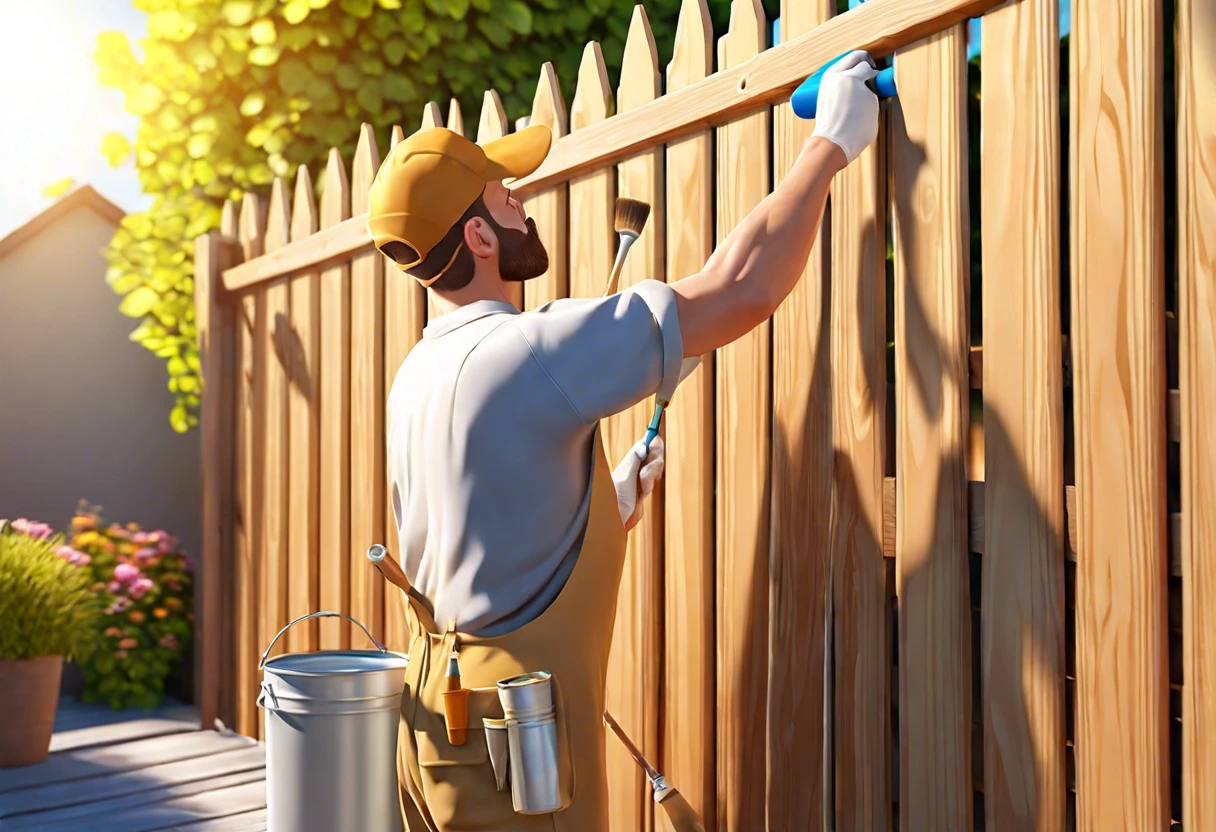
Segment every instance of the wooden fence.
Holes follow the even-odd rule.
[[[787,95],[811,70],[852,47],[894,57],[900,97],[884,115],[880,140],[834,181],[829,214],[799,286],[768,324],[709,357],[686,383],[667,417],[668,469],[643,523],[631,534],[609,676],[609,709],[715,830],[1085,830],[1216,829],[1216,440],[1206,427],[1216,409],[1216,117],[1212,11],[1200,0],[1176,0],[1176,32],[1166,31],[1159,0],[1074,2],[1069,67],[1060,67],[1056,0],[875,0],[837,17],[829,0],[789,1],[774,47],[758,0],[736,0],[716,57],[705,0],[684,0],[665,85],[643,7],[635,9],[615,95],[598,44],[587,44],[568,115],[551,64],[543,66],[531,118],[561,136],[540,170],[516,184],[552,255],[549,273],[523,286],[522,306],[600,293],[613,253],[613,197],[642,198],[656,209],[621,281],[674,280],[700,269],[715,245],[788,171],[813,126],[792,116]],[[321,608],[348,612],[397,649],[406,646],[400,600],[363,558],[370,542],[397,543],[385,502],[384,404],[392,378],[429,316],[424,290],[389,268],[365,234],[367,192],[381,155],[366,125],[351,167],[331,152],[318,213],[309,171],[225,209],[222,229],[196,241],[196,304],[206,379],[200,700],[206,724],[215,716],[257,736],[257,657],[289,619]],[[609,742],[613,831],[662,828],[636,765]],[[966,18],[983,15],[981,192],[968,194]],[[1163,42],[1176,34],[1177,204],[1165,204]],[[283,646],[292,651],[367,645],[340,620],[293,628]],[[607,420],[608,451],[615,460],[644,431],[649,403]],[[971,297],[969,200],[981,198],[983,293]],[[510,130],[496,93],[488,91],[475,138],[484,142]],[[1061,71],[1068,68],[1068,147],[1060,146]],[[983,446],[974,444],[970,399],[982,390]],[[971,345],[971,304],[982,304],[983,344]],[[421,129],[443,123],[438,105],[428,105]],[[1177,211],[1177,241],[1165,238],[1165,215]],[[1176,245],[1177,274],[1166,274],[1165,250]],[[456,107],[446,124],[464,130]]]

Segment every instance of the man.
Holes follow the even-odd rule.
[[[600,830],[606,828],[607,803],[602,716],[606,671],[626,536],[663,467],[663,442],[636,445],[610,473],[597,427],[600,420],[647,398],[679,376],[683,362],[734,341],[768,319],[798,281],[816,234],[832,177],[876,137],[878,100],[864,83],[876,74],[868,55],[857,51],[831,67],[822,80],[816,130],[784,181],[723,240],[700,272],[668,284],[649,279],[608,298],[562,299],[522,314],[506,300],[507,285],[544,274],[549,258],[534,225],[502,180],[529,175],[550,149],[548,128],[529,127],[481,147],[443,128],[420,132],[400,143],[385,160],[371,189],[368,228],[378,249],[429,290],[442,315],[430,321],[396,376],[389,398],[387,447],[393,513],[404,570],[413,586],[406,608],[411,641],[398,749],[403,811],[411,832],[458,830]],[[563,809],[548,815],[517,814],[508,791],[498,792],[481,720],[503,716],[494,685],[501,679],[533,671],[549,671],[556,708],[557,766],[552,775]],[[469,695],[467,742],[450,744],[444,706],[445,676],[454,655]]]

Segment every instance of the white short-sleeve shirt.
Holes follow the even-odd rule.
[[[441,627],[454,620],[463,632],[486,636],[508,633],[540,615],[556,598],[573,569],[588,519],[593,437],[598,421],[654,395],[663,382],[676,379],[683,356],[674,292],[663,282],[647,280],[608,298],[561,299],[522,314],[507,302],[477,301],[431,321],[397,373],[388,399],[387,448],[391,503],[403,568]]]

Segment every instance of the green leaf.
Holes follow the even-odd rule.
[[[187,146],[188,152],[191,157],[195,159],[199,159],[207,155],[211,150],[214,143],[215,135],[207,133],[198,133],[190,137]]]
[[[226,21],[231,25],[237,27],[244,26],[252,19],[254,12],[254,0],[227,0],[223,4],[222,13]]]
[[[131,145],[125,136],[116,132],[109,132],[102,140],[101,149],[109,164],[113,167],[117,167],[123,164],[131,154]]]
[[[353,67],[349,65],[343,65],[338,67],[335,75],[335,79],[339,88],[346,90],[353,90],[359,87],[363,80],[362,75]]]
[[[303,22],[307,17],[311,10],[308,0],[288,0],[282,11],[284,19],[289,23],[295,25]]]
[[[280,57],[281,50],[278,46],[272,45],[262,45],[256,47],[249,52],[249,62],[256,66],[268,67],[274,65]]]
[[[252,117],[261,113],[265,105],[265,96],[263,92],[259,90],[253,90],[248,93],[242,101],[240,107],[240,114],[247,117]]]
[[[110,283],[112,289],[116,294],[125,295],[142,284],[143,280],[140,274],[133,273],[123,275]]]
[[[254,23],[250,29],[251,38],[255,44],[263,45],[274,44],[277,34],[274,22],[270,19],[263,19]]]
[[[54,198],[61,196],[71,189],[75,183],[75,179],[71,177],[66,177],[51,184],[45,187],[42,192],[42,196]]]
[[[512,41],[512,34],[502,23],[495,19],[490,17],[481,17],[477,23],[477,27],[490,42],[500,47],[505,47]]]
[[[170,423],[174,431],[178,433],[185,433],[188,428],[187,412],[184,406],[178,405],[172,409],[170,416]]]
[[[402,73],[390,73],[384,77],[382,85],[384,98],[391,101],[402,103],[408,103],[418,99],[418,90],[406,74]]]
[[[393,38],[384,43],[383,53],[386,61],[393,66],[398,66],[405,57],[407,46],[404,40],[400,38]]]
[[[356,94],[356,101],[363,110],[367,112],[375,112],[379,111],[382,105],[382,97],[379,84],[368,81],[361,85]]]
[[[144,83],[128,95],[126,102],[126,110],[135,115],[148,115],[160,107],[164,99],[162,91],[152,83]]]
[[[339,6],[342,11],[356,18],[365,19],[371,16],[372,8],[372,0],[340,0]]]
[[[532,14],[528,6],[518,0],[508,0],[497,9],[496,18],[513,31],[522,35],[528,35],[532,30]]]
[[[150,312],[159,300],[159,295],[152,289],[145,286],[140,286],[127,295],[119,305],[119,311],[129,317],[142,317]]]

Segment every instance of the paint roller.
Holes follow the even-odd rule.
[[[827,69],[851,53],[845,52],[826,64],[805,80],[794,92],[791,97],[791,105],[796,116],[803,119],[816,119],[819,92],[823,76]],[[867,86],[882,100],[893,98],[897,95],[894,66],[879,71],[878,75],[866,82]]]

